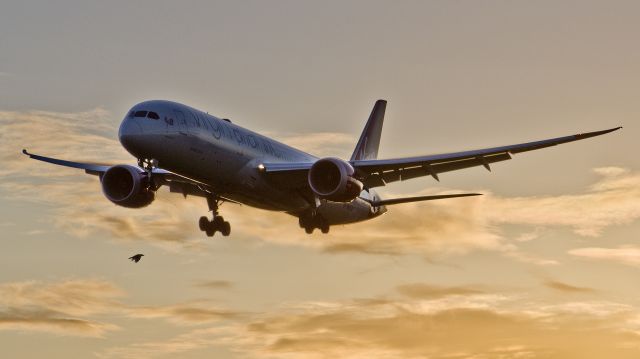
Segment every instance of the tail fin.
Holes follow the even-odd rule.
[[[378,100],[375,104],[358,142],[351,157],[351,160],[361,160],[376,159],[377,157],[384,117],[387,101],[383,100]]]

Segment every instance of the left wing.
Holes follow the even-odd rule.
[[[361,176],[366,187],[384,186],[386,183],[430,175],[439,181],[438,174],[476,166],[483,166],[490,171],[490,164],[511,159],[511,154],[535,150],[606,134],[617,130],[623,127],[618,127],[611,129],[591,132],[526,143],[476,150],[443,154],[393,159],[352,161],[352,165]]]
[[[372,206],[377,207],[383,205],[390,205],[422,201],[427,201],[443,199],[455,198],[475,196],[479,196],[483,194],[477,193],[466,193],[464,194],[435,195],[422,196],[414,197],[409,197],[397,198],[381,200],[372,200],[360,197],[362,199],[372,204]]]
[[[505,146],[476,150],[433,155],[388,159],[356,160],[350,161],[356,172],[357,177],[364,183],[365,188],[379,187],[391,182],[400,181],[425,176],[430,176],[439,181],[438,174],[477,166],[483,166],[490,171],[490,164],[511,159],[513,154],[544,148],[606,134],[622,128],[617,127],[611,129],[591,132],[537,141]],[[292,181],[302,184],[306,179],[307,172],[313,164],[311,161],[301,163],[263,163],[265,172],[282,178],[287,177]]]

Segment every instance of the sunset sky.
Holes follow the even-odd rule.
[[[0,356],[4,358],[348,358],[508,359],[513,358],[640,358],[640,161],[638,157],[640,130],[640,1],[286,1],[6,1],[0,4]],[[136,163],[117,141],[118,124],[132,105],[150,98],[182,102],[320,156],[348,158],[376,99],[388,100],[379,157],[386,158],[491,147],[623,126],[622,130],[604,136],[514,156],[513,160],[493,165],[491,173],[480,167],[440,175],[441,183],[427,177],[379,188],[384,197],[445,192],[481,192],[485,196],[392,206],[387,214],[367,223],[332,227],[330,235],[306,235],[293,216],[224,203],[220,211],[232,225],[232,236],[208,238],[198,230],[197,219],[208,211],[202,198],[185,199],[162,188],[155,203],[139,211],[115,206],[103,196],[96,176],[27,159],[20,150],[66,159],[113,163]],[[128,256],[145,253],[141,263],[130,263]]]

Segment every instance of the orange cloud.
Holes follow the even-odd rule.
[[[640,267],[640,248],[632,246],[623,246],[625,247],[613,248],[603,248],[595,247],[581,248],[570,250],[568,253],[574,256],[596,260],[601,260],[615,262],[631,266]]]
[[[195,350],[216,347],[223,347],[247,358],[366,358],[498,358],[593,359],[605,357],[635,358],[640,347],[640,334],[637,319],[639,313],[631,306],[606,302],[571,302],[555,305],[532,302],[521,296],[510,296],[486,291],[478,294],[466,287],[437,287],[424,284],[419,295],[382,299],[376,298],[328,302],[310,302],[292,303],[261,315],[255,315],[247,322],[197,329],[160,341],[145,341],[122,347],[109,348],[98,355],[105,358],[153,358],[168,354],[179,355]]]
[[[58,334],[96,337],[100,337],[110,331],[118,329],[116,325],[100,322],[88,317],[95,315],[111,312],[121,305],[114,300],[124,294],[121,290],[108,282],[97,280],[72,280],[51,284],[32,281],[0,284],[0,330],[41,331],[50,332]]]
[[[592,293],[596,291],[593,288],[576,286],[561,282],[553,280],[548,280],[544,282],[545,286],[554,290],[567,293]]]

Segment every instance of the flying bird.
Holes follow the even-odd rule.
[[[139,262],[144,254],[137,254],[131,257],[129,257],[129,259],[136,263]]]

